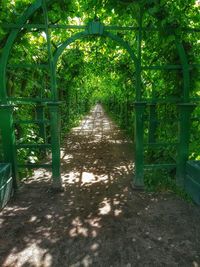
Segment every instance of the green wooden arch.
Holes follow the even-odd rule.
[[[104,26],[98,23],[94,23],[94,28],[97,28],[97,31],[94,30],[94,32],[87,29],[84,31],[78,33],[69,38],[63,43],[62,43],[56,51],[53,57],[53,64],[51,65],[52,69],[51,71],[52,75],[52,82],[51,80],[52,88],[52,92],[54,100],[57,101],[58,99],[58,95],[56,81],[56,66],[59,58],[64,51],[67,46],[79,39],[85,38],[92,35],[93,36],[100,36],[109,38],[115,41],[128,52],[134,64],[136,72],[136,99],[140,101],[141,94],[140,89],[141,91],[141,84],[140,67],[139,62],[133,51],[127,42],[126,42],[122,39],[116,35],[113,35],[113,34],[102,30],[102,33],[101,30],[101,26],[103,27]],[[59,177],[61,175],[57,172],[60,164],[58,161],[60,148],[59,149],[58,141],[57,143],[54,147],[55,153],[57,160],[55,158],[55,162],[57,162],[57,166],[55,165],[54,173],[56,174],[55,177]],[[142,136],[139,130],[136,134],[138,139],[138,143],[143,141],[141,139]],[[143,109],[143,103],[137,103],[140,104],[135,106],[138,106],[141,110],[141,106]],[[54,123],[56,129],[57,121],[56,123],[57,118],[55,118],[55,120],[51,122]],[[138,150],[138,154],[141,153],[141,150]],[[91,24],[88,28],[93,26],[91,22]],[[137,182],[140,183],[140,177]],[[138,122],[140,123],[140,121],[138,118]],[[55,131],[53,135],[56,135]],[[100,28],[100,32],[98,32],[99,30]],[[55,106],[54,104],[54,108],[55,110]],[[142,127],[139,128],[142,129]]]
[[[8,37],[1,56],[0,61],[0,113],[3,119],[0,123],[0,127],[2,135],[4,156],[6,162],[12,162],[14,180],[17,175],[16,150],[16,145],[14,133],[12,107],[10,100],[7,95],[6,84],[6,71],[10,52],[17,37],[22,28],[28,28],[27,22],[35,12],[42,8],[45,22],[44,25],[36,25],[33,27],[45,29],[47,36],[47,43],[49,58],[49,65],[51,84],[52,99],[49,105],[52,119],[51,130],[52,142],[51,146],[52,150],[52,166],[54,185],[59,187],[61,186],[60,171],[60,144],[58,131],[59,109],[59,105],[56,84],[56,64],[59,57],[62,53],[66,46],[78,39],[83,38],[89,35],[93,34],[88,26],[77,26],[77,29],[86,29],[76,34],[67,40],[59,47],[54,55],[52,55],[51,48],[51,39],[49,33],[49,27],[47,10],[47,6],[55,2],[54,0],[36,0],[25,12],[20,18],[17,23],[12,29]],[[134,185],[140,187],[144,187],[144,164],[143,160],[144,142],[143,138],[144,126],[144,113],[146,106],[146,101],[142,99],[141,84],[141,73],[144,68],[141,63],[141,54],[142,32],[143,32],[142,21],[143,13],[141,9],[140,17],[136,31],[138,32],[137,45],[137,57],[134,53],[130,46],[124,41],[116,35],[111,34],[108,30],[109,26],[102,32],[94,32],[96,34],[108,37],[117,42],[128,52],[135,65],[136,73],[136,83],[135,122],[135,172]],[[175,34],[175,43],[180,60],[184,84],[180,102],[178,106],[180,113],[179,130],[180,128],[179,138],[177,168],[177,184],[184,185],[185,166],[188,157],[190,114],[194,105],[190,103],[189,93],[190,91],[190,68],[185,50],[183,44]],[[123,27],[117,27],[122,30]]]
[[[56,69],[56,66],[59,58],[62,54],[67,46],[76,41],[77,40],[85,38],[92,35],[88,30],[86,30],[73,35],[73,36],[69,38],[59,46],[55,53],[53,57],[53,61],[54,69]],[[130,45],[118,36],[108,32],[104,31],[101,35],[96,35],[98,36],[107,37],[115,41],[128,52],[133,62],[137,73],[139,72],[139,64],[138,60],[130,46]],[[139,94],[139,92],[137,93],[136,91],[136,96],[140,95]],[[56,91],[56,88],[53,89]],[[140,82],[139,79],[138,82]],[[139,87],[140,88],[138,85],[137,88]],[[57,93],[56,94],[57,96]]]
[[[80,32],[74,35],[68,39],[61,45],[59,47],[55,53],[54,58],[54,63],[56,66],[59,57],[60,57],[63,52],[67,46],[79,39],[81,39],[87,37],[91,35],[92,34],[87,31],[82,31],[84,32]],[[108,32],[103,32],[101,36],[108,37],[113,40],[120,44],[124,49],[126,49],[129,54],[135,65],[136,70],[137,68],[138,62],[137,58],[134,53],[133,51],[127,42],[123,41],[123,39],[122,39],[116,35],[114,35]]]

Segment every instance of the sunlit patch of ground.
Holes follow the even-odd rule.
[[[186,203],[169,194],[154,194],[132,191],[130,184],[133,178],[134,169],[133,152],[133,145],[104,113],[101,106],[97,105],[67,137],[61,150],[62,177],[64,192],[56,194],[50,190],[51,174],[45,170],[36,170],[34,176],[24,182],[22,187],[18,194],[0,214],[0,267],[59,267],[64,266],[71,267],[86,266],[102,267],[161,266],[200,266],[200,213],[199,208]]]

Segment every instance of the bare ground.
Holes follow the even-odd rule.
[[[24,182],[17,195],[0,214],[0,266],[18,267],[91,266],[113,267],[122,266],[171,266],[200,266],[200,209],[179,199],[175,195],[167,193],[152,194],[143,192],[136,192],[131,189],[130,184],[133,174],[133,145],[129,140],[125,139],[120,131],[103,112],[101,106],[96,106],[88,116],[82,121],[80,126],[74,129],[66,139],[62,152],[62,176],[64,189],[63,193],[55,194],[50,189],[50,173],[43,170],[35,171],[35,176]]]

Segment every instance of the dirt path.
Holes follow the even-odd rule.
[[[200,209],[196,207],[183,202],[173,195],[167,194],[150,194],[132,191],[129,184],[132,178],[133,154],[133,145],[123,137],[121,132],[105,115],[100,106],[96,106],[88,116],[84,119],[79,127],[75,128],[65,140],[65,146],[62,150],[62,175],[65,192],[58,194],[54,194],[49,190],[50,176],[48,172],[41,170],[36,171],[34,177],[25,183],[18,195],[0,214],[0,266],[19,267],[35,267],[92,266],[96,267],[119,266],[157,266],[192,266],[196,267],[200,266]]]

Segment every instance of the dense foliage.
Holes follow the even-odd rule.
[[[86,111],[97,101],[101,101],[114,118],[127,132],[132,139],[134,135],[135,68],[128,53],[114,41],[98,37],[76,41],[67,48],[59,60],[57,71],[57,80],[59,91],[59,97],[62,102],[62,130],[63,136]],[[177,64],[181,64],[174,41],[174,33],[182,40],[187,53],[190,64],[200,64],[199,51],[200,33],[183,29],[194,28],[199,28],[200,20],[199,5],[193,0],[181,0],[177,1],[161,0],[102,0],[68,0],[56,1],[48,0],[48,7],[49,23],[82,25],[87,23],[95,18],[99,18],[106,25],[137,26],[140,12],[143,12],[143,25],[146,29],[142,37],[142,66]],[[10,56],[9,64],[15,64],[16,68],[9,68],[7,75],[8,92],[10,96],[35,98],[39,97],[48,98],[50,94],[50,81],[49,74],[46,69],[28,68],[21,69],[16,66],[23,63],[36,64],[46,64],[47,55],[46,36],[43,30],[33,30],[29,31],[23,29],[20,33]],[[142,75],[142,82],[143,98],[150,102],[160,100],[157,110],[158,125],[156,133],[156,139],[164,143],[168,141],[172,143],[178,142],[178,113],[176,103],[180,101],[179,96],[183,87],[182,70],[170,71],[162,70],[143,70]],[[21,15],[32,2],[32,0],[2,0],[0,4],[0,22],[2,26],[0,30],[0,54],[7,39],[10,29],[4,25],[8,23],[16,23]],[[161,147],[145,151],[146,162],[167,162],[176,156],[176,149],[171,147]],[[200,126],[197,119],[200,115],[200,107],[198,106],[193,113],[193,117],[190,153],[191,159],[199,159],[199,136]],[[38,136],[39,127],[31,125],[19,125],[16,130],[17,139],[22,143],[31,142],[42,142]],[[77,30],[51,29],[52,48],[53,52],[64,41],[74,34]],[[34,115],[35,105],[22,104],[15,108],[16,120],[25,119],[31,119]],[[191,98],[200,97],[199,89],[200,83],[199,69],[194,65],[191,69]],[[137,35],[135,31],[121,31],[115,33],[129,43],[137,54]],[[19,153],[22,160],[36,161],[39,156],[38,152],[21,149]],[[30,19],[29,23],[45,23],[41,14],[42,10],[38,10]],[[146,119],[145,135],[145,141],[147,144],[148,134],[148,124]],[[146,118],[150,116],[148,107],[146,113]],[[168,103],[170,98],[173,104]]]

